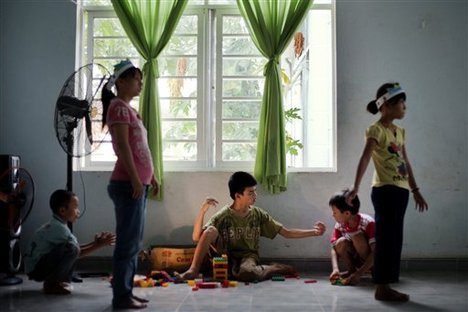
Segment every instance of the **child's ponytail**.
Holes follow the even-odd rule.
[[[373,100],[367,104],[367,111],[374,115],[378,113],[379,111],[378,106],[377,108],[376,100]]]
[[[101,100],[103,105],[102,120],[102,128],[106,127],[108,109],[111,101],[116,96],[112,91],[107,88],[109,83],[109,81],[102,87]]]

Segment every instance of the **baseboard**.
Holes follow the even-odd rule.
[[[468,258],[409,258],[401,260],[401,271],[445,271],[449,270],[458,271],[468,271]],[[266,263],[271,262],[278,262],[291,265],[299,272],[318,272],[325,271],[327,272],[331,270],[331,259],[312,259],[298,258],[294,259],[266,258],[261,260]]]
[[[449,270],[458,271],[468,271],[468,258],[413,258],[409,259],[402,259],[401,264],[401,271],[445,271]],[[292,265],[298,272],[326,272],[330,271],[331,267],[330,259],[320,258],[322,259],[290,258],[263,258],[261,261],[265,263],[276,262]],[[93,257],[91,256],[80,259],[77,266],[77,270],[81,271],[100,272],[112,273],[112,257]],[[139,262],[139,271],[144,272],[148,272],[151,268],[148,261]]]

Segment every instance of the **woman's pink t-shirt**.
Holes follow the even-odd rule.
[[[112,99],[107,114],[107,122],[112,138],[112,143],[114,151],[117,156],[117,160],[110,180],[126,181],[130,181],[130,176],[126,170],[122,161],[119,156],[119,152],[118,147],[112,126],[115,124],[128,124],[128,138],[134,161],[138,174],[142,183],[148,185],[150,184],[153,174],[153,166],[152,157],[149,149],[147,137],[147,131],[137,113],[132,107],[124,101],[116,97],[117,98]]]

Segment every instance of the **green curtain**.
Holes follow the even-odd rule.
[[[281,81],[281,69],[279,63],[280,56],[288,45],[295,32],[307,14],[313,1],[309,0],[237,0],[238,7],[247,24],[252,40],[263,56],[269,59],[264,69],[265,82],[260,119],[254,174],[258,181],[262,185],[271,193],[278,193],[287,190],[286,154],[284,121],[283,100]]]
[[[154,173],[160,184],[160,191],[156,199],[162,200],[163,195],[163,169],[162,140],[160,116],[160,105],[158,85],[156,79],[159,78],[159,68],[157,58],[169,41],[182,15],[187,4],[187,0],[111,0],[115,11],[128,37],[139,53],[146,60],[143,69],[143,89],[140,96],[139,111],[144,124],[148,131],[148,136],[149,146],[152,154],[154,166]]]

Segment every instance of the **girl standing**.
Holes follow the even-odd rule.
[[[137,269],[137,256],[142,246],[148,186],[152,185],[156,194],[160,188],[153,174],[153,163],[147,140],[147,132],[136,110],[131,107],[129,103],[134,97],[139,95],[142,88],[142,72],[132,64],[128,59],[114,66],[114,73],[104,87],[102,92],[103,112],[103,124],[108,126],[112,139],[113,148],[117,158],[108,187],[108,193],[114,204],[116,221],[116,242],[113,257],[113,297],[112,304],[115,309],[138,309],[145,308],[147,300],[133,295],[133,279]],[[111,91],[114,85],[117,92],[117,96]]]
[[[404,217],[409,197],[409,191],[413,193],[417,209],[422,212],[428,209],[428,205],[421,194],[414,177],[405,149],[405,130],[394,124],[394,120],[404,118],[406,108],[406,94],[398,83],[386,83],[378,89],[376,99],[367,104],[367,110],[374,115],[380,112],[380,119],[369,127],[366,132],[366,143],[358,165],[354,185],[346,199],[349,205],[359,190],[359,185],[371,158],[375,168],[372,185],[371,197],[375,212],[376,232],[376,245],[374,263],[374,280],[376,284],[375,299],[385,301],[409,301],[409,296],[391,288],[389,284],[399,282],[401,250],[403,241],[403,235]]]

